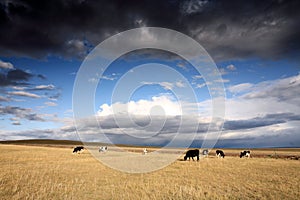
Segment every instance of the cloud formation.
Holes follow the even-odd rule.
[[[98,111],[97,115],[77,121],[77,130],[72,119],[59,119],[65,125],[60,128],[49,131],[44,130],[26,131],[16,131],[10,134],[6,132],[0,131],[0,137],[5,139],[26,138],[37,138],[78,139],[78,132],[81,139],[85,141],[107,141],[107,137],[112,142],[116,144],[155,145],[167,145],[176,135],[183,142],[188,138],[194,138],[192,146],[197,147],[201,147],[206,135],[208,128],[215,125],[211,123],[211,109],[208,108],[211,102],[207,101],[199,102],[198,105],[191,105],[186,102],[180,102],[181,104],[167,96],[161,96],[146,100],[133,101],[126,103],[116,103],[112,105],[103,104]],[[289,146],[296,147],[300,141],[299,131],[300,123],[300,110],[298,93],[294,92],[300,90],[300,75],[298,75],[270,81],[266,81],[254,84],[244,86],[241,84],[234,86],[232,92],[236,92],[237,95],[226,101],[227,109],[222,133],[215,147],[268,147]],[[32,110],[18,107],[8,107],[0,107],[0,115],[12,115],[12,123],[16,125],[20,124],[20,119],[37,120],[44,120],[41,116],[33,113]],[[199,105],[200,112],[197,116],[193,110],[183,117],[180,111],[180,106],[183,108],[189,108]],[[166,110],[162,113],[160,109],[154,112],[157,106]],[[217,134],[216,129],[211,128],[212,135]],[[289,92],[279,93],[283,89]],[[179,146],[183,144],[179,142],[175,144]],[[118,112],[113,112],[114,106]],[[249,97],[249,94],[258,94]],[[194,128],[195,123],[199,127]]]
[[[16,118],[21,119],[26,119],[32,121],[45,121],[45,119],[40,115],[33,112],[32,109],[26,108],[17,107],[9,106],[0,106],[0,115],[6,116],[7,115],[11,115]],[[11,120],[14,121],[16,120]]]
[[[57,106],[57,103],[53,102],[45,102],[44,104],[48,106]]]
[[[0,96],[0,103],[1,101],[4,102],[9,102],[10,100],[11,99],[3,96]]]
[[[52,94],[51,92],[55,92],[57,88],[52,84],[42,85],[38,85],[34,86],[33,80],[35,76],[43,80],[46,80],[46,77],[40,74],[34,74],[25,70],[15,68],[11,63],[6,63],[2,65],[7,67],[5,71],[0,71],[0,93],[2,93],[8,95],[8,96],[4,97],[4,96],[0,98],[0,101],[5,101],[6,103],[8,99],[12,100],[9,96],[16,96],[36,98],[42,98],[43,96],[33,93],[32,92],[34,91],[39,92],[43,91],[47,91],[46,95],[50,98],[57,99],[59,96],[59,94]]]
[[[51,90],[55,89],[55,86],[51,84],[47,85],[38,85],[31,89],[32,90]]]
[[[210,126],[213,135],[217,135],[216,129],[212,128],[215,125],[211,124],[211,110],[209,101],[204,101],[192,106],[187,102],[177,102],[172,100],[167,97],[160,97],[149,100],[132,101],[127,103],[116,103],[112,105],[103,104],[99,111],[97,117],[98,122],[91,119],[87,119],[83,120],[77,124],[83,139],[92,140],[102,140],[104,134],[115,143],[137,144],[144,145],[165,145],[169,143],[180,130],[179,136],[182,140],[195,137],[195,140],[192,145],[196,147],[200,147]],[[300,91],[300,75],[298,75],[270,81],[266,81],[255,84],[242,83],[231,87],[230,91],[237,94],[226,101],[226,113],[224,121],[223,132],[217,144],[224,147],[255,147],[296,146],[300,138],[297,134],[300,130],[300,113],[299,96],[296,91]],[[194,106],[199,106],[200,112],[195,116],[195,110],[190,110],[183,118],[181,112],[175,112],[174,114],[162,115],[151,115],[151,109],[158,105],[165,109],[165,112],[179,110],[179,104],[183,108],[196,108]],[[69,123],[60,130],[64,132],[76,132],[74,125]],[[192,129],[195,123],[199,125],[196,130]],[[119,112],[114,112],[114,108]],[[256,95],[249,96],[251,93]]]
[[[14,66],[9,62],[5,62],[1,60],[0,61],[0,68],[5,69],[14,69]]]
[[[0,11],[0,31],[7,34],[0,34],[0,54],[6,56],[12,55],[17,56],[44,57],[50,54],[61,55],[67,57],[82,57],[93,47],[111,35],[133,28],[145,26],[165,27],[179,31],[189,35],[201,43],[215,59],[223,60],[236,58],[259,57],[276,59],[282,57],[295,59],[299,58],[300,41],[299,36],[299,15],[300,2],[296,0],[286,1],[275,1],[271,0],[263,1],[222,1],[204,0],[167,1],[153,0],[124,2],[118,0],[114,1],[106,0],[100,2],[96,1],[73,1],[55,0],[41,4],[36,1],[22,1],[13,0],[1,2]]]
[[[174,87],[183,88],[185,87],[185,85],[183,81],[171,82],[163,81],[165,82],[147,82],[143,81],[142,84],[145,85],[160,85],[162,87],[166,90],[173,90]]]
[[[20,69],[16,69],[12,68],[14,69],[9,69],[9,71],[5,72],[0,72],[0,87],[6,86],[10,86],[27,85],[27,81],[31,78],[33,77],[33,75]]]
[[[8,92],[9,95],[20,96],[34,98],[40,98],[42,97],[36,94],[23,91],[11,91],[13,92]]]
[[[174,116],[181,115],[182,111],[181,105],[176,102],[171,100],[168,96],[154,96],[151,100],[147,100],[131,101],[127,103],[116,103],[112,105],[110,105],[104,104],[100,106],[100,110],[97,113],[98,116],[107,116],[115,114],[142,115],[140,116],[147,115],[161,115]]]
[[[46,97],[52,98],[56,97],[57,98],[60,96],[52,93],[57,91],[55,86],[51,84],[39,85],[34,84],[34,78],[36,77],[45,80],[45,76],[41,75],[42,74],[37,75],[25,70],[16,68],[10,63],[5,63],[0,60],[0,65],[2,65],[0,71],[0,103],[0,115],[6,118],[10,120],[12,125],[18,126],[22,124],[23,120],[36,121],[40,122],[44,122],[53,118],[50,114],[39,114],[33,109],[24,107],[19,103],[15,106],[13,106],[13,103],[17,102],[24,102],[29,101],[33,99],[42,99]],[[53,102],[45,102],[45,105],[50,106],[56,106],[57,104]],[[42,95],[40,93],[42,92],[46,92]],[[42,108],[41,106],[38,108]]]

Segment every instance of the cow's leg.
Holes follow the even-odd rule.
[[[197,161],[199,161],[199,154],[197,157]]]

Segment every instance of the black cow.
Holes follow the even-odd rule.
[[[82,146],[77,146],[79,147],[75,147],[73,151],[73,153],[78,153],[84,150],[84,147]]]
[[[199,161],[199,150],[197,149],[193,149],[195,150],[189,150],[187,151],[185,157],[184,155],[184,160],[188,160],[186,159],[189,158],[189,161],[191,157],[194,161],[194,157],[197,157],[197,161]]]
[[[221,150],[216,150],[216,155],[217,157],[221,157],[224,158],[225,156],[224,152]]]
[[[250,157],[250,151],[249,150],[245,150],[240,153],[240,158],[245,157],[251,158]]]

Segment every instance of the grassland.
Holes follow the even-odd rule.
[[[218,159],[211,155],[198,162],[178,160],[166,168],[155,172],[143,174],[134,174],[124,173],[110,169],[95,159],[88,151],[78,155],[73,155],[71,147],[60,148],[54,147],[11,145],[1,144],[0,149],[0,161],[1,165],[0,178],[0,199],[7,199],[299,199],[300,193],[300,161],[288,159],[284,156],[280,159],[274,159],[274,155],[285,155],[300,156],[300,149],[254,150],[252,159],[241,159],[237,157],[239,150],[224,150],[230,155],[223,159]]]

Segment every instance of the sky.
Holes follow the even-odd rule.
[[[93,141],[109,141],[115,144],[188,146],[201,147],[206,141],[214,141],[217,147],[239,147],[244,148],[267,147],[300,147],[300,12],[300,2],[295,0],[237,1],[193,0],[182,1],[172,0],[161,1],[151,0],[113,1],[63,0],[41,1],[2,0],[0,7],[0,140],[41,139],[59,139]],[[112,55],[134,44],[138,46],[146,43],[150,45],[163,44],[168,47],[178,49],[195,60],[199,60],[197,67],[181,55],[162,49],[142,48],[119,55],[105,69],[101,67],[108,57],[103,56],[100,60],[93,60],[91,54],[105,41],[112,41],[112,45],[107,47]],[[129,35],[125,41],[109,40],[128,30],[148,27],[158,27],[184,34],[202,46],[201,56],[188,48],[188,44],[171,35],[160,35],[148,29]],[[205,73],[211,68],[214,76]],[[164,40],[169,36],[175,43]],[[85,80],[84,84],[78,85],[78,80]],[[93,66],[86,66],[94,61]],[[222,107],[214,107],[215,103]]]

